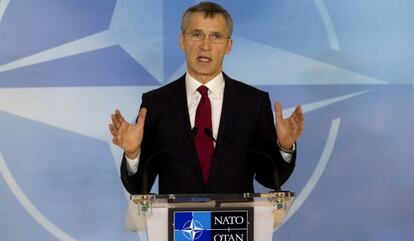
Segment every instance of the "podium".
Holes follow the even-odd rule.
[[[261,193],[225,194],[165,194],[131,195],[125,227],[127,231],[137,232],[141,233],[141,241],[185,241],[189,240],[194,241],[214,240],[229,241],[233,240],[260,241],[271,241],[273,232],[283,221],[295,197],[294,192],[282,191],[281,192]]]

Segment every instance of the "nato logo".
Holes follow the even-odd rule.
[[[226,210],[189,210],[185,211],[175,209],[170,211],[170,220],[169,241],[251,241],[253,236],[251,229],[252,225],[252,210],[248,209]]]

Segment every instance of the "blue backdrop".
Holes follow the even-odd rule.
[[[90,0],[0,0],[0,240],[137,240],[137,234],[124,232],[124,225],[127,197],[120,182],[118,169],[121,151],[112,145],[107,126],[112,111],[118,107],[132,121],[137,113],[142,93],[160,86],[183,74],[185,70],[184,57],[177,44],[181,12],[196,1]],[[219,2],[232,13],[235,23],[233,52],[225,59],[225,72],[231,76],[269,92],[273,101],[280,99],[288,115],[296,104],[302,104],[305,112],[305,131],[298,144],[297,168],[284,188],[297,193],[297,198],[284,225],[274,233],[274,240],[303,240],[326,241],[357,240],[376,241],[411,240],[414,228],[413,158],[410,150],[413,146],[414,133],[411,126],[414,121],[414,13],[414,2],[407,0],[351,0],[345,1],[323,0],[227,1]],[[257,184],[257,192],[268,191]]]

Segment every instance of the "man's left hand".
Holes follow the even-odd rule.
[[[277,137],[280,147],[286,150],[291,150],[293,147],[293,145],[303,132],[304,128],[304,114],[302,109],[300,105],[296,106],[294,111],[287,119],[283,119],[282,111],[282,107],[280,102],[276,102],[274,106],[275,106],[275,113],[276,121],[275,125],[276,127]]]

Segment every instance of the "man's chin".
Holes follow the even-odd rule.
[[[198,75],[206,76],[214,74],[214,70],[213,70],[210,68],[197,68],[196,70],[195,68],[193,72]]]
[[[197,80],[210,80],[214,78],[218,73],[217,73],[214,71],[196,71],[189,74]]]

